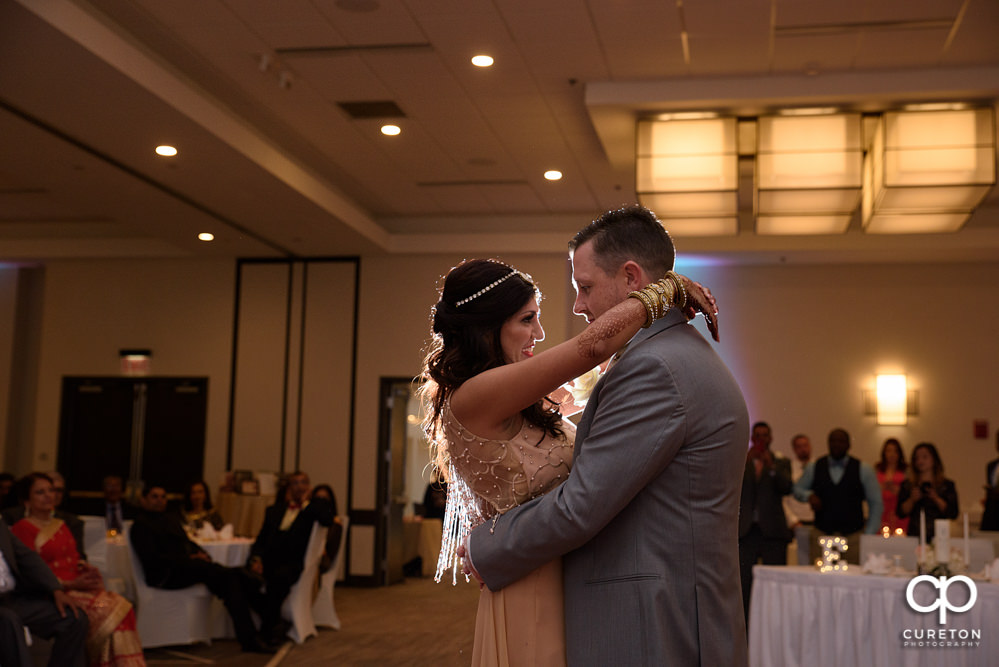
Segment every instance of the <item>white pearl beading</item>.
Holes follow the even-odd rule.
[[[443,417],[443,429],[450,457],[450,479],[441,550],[436,576],[437,582],[448,568],[453,568],[455,582],[458,567],[455,549],[476,526],[556,487],[568,477],[571,465],[575,432],[573,423],[563,420],[564,439],[556,438],[525,422],[516,436],[508,440],[488,440],[472,434],[455,419],[447,402]]]
[[[455,308],[459,307],[486,293],[511,277],[515,275],[519,275],[531,284],[532,281],[529,276],[516,269],[512,269],[510,273],[496,280],[468,297],[455,302]]]

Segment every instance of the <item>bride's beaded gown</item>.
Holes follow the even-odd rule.
[[[459,495],[462,487],[472,496],[457,503],[449,496],[450,511],[472,514],[471,527],[551,490],[565,480],[570,470],[575,429],[571,422],[563,420],[562,428],[566,438],[556,438],[525,422],[514,436],[506,440],[493,440],[479,437],[470,432],[455,419],[448,403],[444,411],[443,428],[451,461],[451,471],[461,482],[449,485]],[[472,665],[479,667],[529,666],[546,667],[566,664],[561,560],[557,559],[540,568],[514,584],[496,592],[483,588],[478,606]]]

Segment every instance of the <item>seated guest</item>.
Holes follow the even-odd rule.
[[[0,472],[0,510],[6,510],[17,505],[15,496],[12,491],[14,483],[16,478],[13,474],[5,472]]]
[[[124,483],[122,477],[115,475],[107,475],[103,481],[104,505],[102,514],[105,518],[107,529],[118,533],[122,532],[125,520],[133,520],[136,515],[135,507],[123,501]]]
[[[285,633],[280,614],[282,603],[302,573],[304,557],[313,526],[316,522],[328,527],[333,524],[333,510],[330,502],[321,498],[310,500],[310,482],[307,474],[297,470],[288,477],[285,494],[278,496],[276,502],[267,508],[263,525],[252,547],[248,565],[251,571],[263,577],[266,583],[264,600],[261,609],[261,634],[274,642]]]
[[[902,518],[909,518],[907,535],[920,537],[920,513],[925,512],[926,542],[931,543],[935,533],[934,519],[955,519],[958,514],[958,498],[955,483],[943,476],[944,467],[936,447],[930,443],[922,443],[913,448],[911,471],[909,478],[902,483],[898,496],[897,515]]]
[[[84,550],[84,523],[77,515],[61,508],[65,493],[66,485],[63,477],[57,470],[46,473],[52,481],[52,487],[54,503],[53,517],[63,520],[73,537],[80,559],[86,561],[87,556]],[[11,526],[27,516],[27,509],[25,505],[21,504],[3,512],[3,519]]]
[[[225,524],[223,518],[214,510],[208,486],[202,479],[190,484],[185,492],[182,510],[182,516],[186,529],[191,533],[196,533],[206,524],[211,525],[216,531],[221,529]]]
[[[53,485],[50,476],[35,471],[17,482],[18,496],[26,508],[26,516],[10,529],[28,548],[35,550],[55,575],[64,590],[77,601],[89,619],[89,630],[86,640],[88,664],[94,666],[106,665],[125,666],[146,664],[136,627],[135,616],[130,603],[118,594],[106,591],[100,574],[96,569],[80,559],[74,538],[64,521],[53,516],[54,504]]]
[[[828,437],[828,455],[806,466],[800,478],[793,486],[795,498],[803,502],[809,502],[815,513],[814,525],[810,542],[810,560],[815,563],[821,553],[817,539],[824,535],[838,535],[848,538],[847,562],[859,564],[859,538],[862,531],[872,535],[879,531],[882,512],[881,490],[872,467],[847,454],[850,447],[850,436],[843,428],[832,429]],[[866,500],[868,515],[865,521],[863,505]]]
[[[330,485],[325,483],[316,486],[312,491],[310,498],[327,500],[331,505],[333,516],[333,522],[329,528],[323,556],[320,565],[320,572],[325,573],[329,570],[336,556],[343,534],[343,527],[337,511],[337,505],[334,492]]]
[[[32,664],[23,627],[27,626],[33,635],[54,640],[49,661],[50,667],[84,667],[86,663],[85,645],[88,633],[89,621],[77,600],[64,591],[57,578],[37,553],[27,547],[11,533],[6,523],[0,518],[0,665],[27,666]]]
[[[222,599],[232,619],[237,637],[244,651],[259,653],[274,653],[274,648],[261,641],[257,634],[250,612],[250,603],[260,585],[237,568],[229,568],[213,562],[208,554],[189,538],[178,515],[166,512],[167,500],[166,491],[162,486],[150,485],[143,490],[144,509],[140,510],[130,532],[130,540],[144,571],[147,586],[165,589],[182,589],[201,582],[217,597]]]

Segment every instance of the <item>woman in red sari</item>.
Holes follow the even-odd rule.
[[[51,479],[45,474],[35,472],[18,481],[19,494],[26,507],[26,516],[10,529],[26,545],[37,552],[53,571],[67,592],[79,601],[88,615],[90,626],[87,641],[88,664],[92,666],[132,667],[146,664],[136,627],[135,615],[131,604],[118,594],[104,590],[103,580],[98,570],[80,559],[75,541],[64,521],[52,516],[54,501]]]

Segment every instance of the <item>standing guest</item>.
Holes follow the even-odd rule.
[[[656,216],[642,206],[630,206],[604,214],[570,240],[573,282],[578,291],[573,310],[592,323],[579,337],[530,359],[532,345],[514,348],[513,362],[483,372],[438,398],[440,425],[456,436],[452,456],[469,480],[475,480],[477,442],[523,454],[524,483],[505,477],[500,466],[485,466],[507,487],[525,486],[535,472],[557,466],[555,483],[564,476],[572,453],[572,472],[564,483],[528,503],[526,495],[503,507],[506,511],[472,531],[467,542],[466,565],[480,573],[490,591],[498,591],[562,557],[567,658],[571,665],[648,664],[737,666],[747,662],[747,648],[739,578],[738,545],[739,481],[743,473],[749,428],[744,398],[732,375],[705,339],[686,320],[683,297],[670,309],[675,293],[659,280],[680,284],[671,272],[675,253],[671,239]],[[587,400],[573,447],[567,447],[565,420],[538,424],[523,420],[519,410],[545,403],[535,403],[570,378],[589,370],[603,358],[593,350],[598,343],[619,351]],[[460,341],[463,335],[461,304],[469,295],[449,294],[445,283],[445,304],[454,317],[454,329],[445,333]],[[642,310],[630,294],[650,305],[643,326],[614,341]],[[508,323],[522,340],[533,321],[517,310]],[[571,374],[558,378],[556,351],[578,364]],[[537,304],[526,298],[523,307],[535,319]],[[524,442],[546,448],[529,457]],[[511,643],[528,641],[526,636],[511,636]],[[489,337],[478,348],[486,352]]]
[[[144,509],[140,511],[130,532],[130,540],[144,570],[146,583],[151,587],[172,590],[185,588],[202,582],[214,595],[222,600],[232,620],[237,638],[243,651],[257,653],[275,653],[275,648],[259,638],[250,613],[250,604],[260,584],[237,568],[226,567],[212,561],[210,556],[187,536],[179,516],[171,512],[166,512],[167,502],[166,490],[161,486],[149,484],[143,491]]]
[[[811,528],[814,524],[814,512],[809,503],[797,500],[792,493],[783,498],[784,508],[789,527],[793,532],[796,545],[797,557],[797,565],[809,565],[809,543]],[[792,482],[797,482],[801,477],[805,468],[811,460],[811,446],[809,437],[804,434],[796,434],[791,440],[791,444],[793,455],[791,459],[791,472]]]
[[[225,524],[224,519],[214,510],[208,486],[205,481],[199,480],[190,484],[185,492],[182,509],[182,516],[185,527],[189,533],[197,533],[206,524],[211,525],[214,530],[220,530]]]
[[[49,661],[49,667],[84,667],[86,663],[85,645],[89,627],[89,621],[79,602],[65,591],[52,571],[39,556],[11,533],[6,523],[0,518],[0,665],[24,667],[32,665],[23,627],[27,627],[33,635],[54,640]]]
[[[326,545],[320,565],[320,572],[324,573],[329,570],[336,556],[343,534],[343,526],[338,515],[336,498],[331,485],[323,483],[313,488],[311,494],[312,499],[324,499],[331,504],[333,516],[333,522],[330,526],[328,531]]]
[[[739,514],[739,552],[744,612],[748,624],[751,589],[753,577],[752,568],[759,562],[765,565],[787,565],[787,545],[791,536],[781,499],[792,491],[792,486],[790,461],[785,457],[770,450],[772,439],[770,425],[761,421],[752,426],[751,445],[748,451],[742,485]]]
[[[986,467],[986,478],[984,508],[980,529],[987,531],[999,531],[999,457],[988,463]],[[999,428],[996,432],[996,448],[999,452]]]
[[[810,539],[810,561],[818,561],[821,553],[818,538],[824,535],[839,535],[847,538],[847,562],[859,564],[859,539],[861,532],[875,534],[879,531],[882,512],[881,490],[872,467],[849,455],[850,437],[844,429],[836,428],[831,431],[828,437],[828,454],[807,466],[799,480],[794,485],[794,494],[798,500],[809,502],[815,513],[815,522]],[[865,522],[863,505],[866,501],[868,514]]]
[[[264,596],[261,606],[261,635],[271,641],[278,641],[286,632],[286,624],[282,621],[280,613],[282,604],[301,574],[306,550],[315,522],[327,527],[333,524],[333,508],[330,502],[321,498],[310,500],[310,482],[308,474],[297,470],[288,477],[285,494],[266,510],[263,525],[252,547],[247,566],[254,573],[262,577],[266,583]]]
[[[911,472],[909,478],[903,482],[898,495],[897,515],[902,518],[909,518],[907,535],[920,537],[920,513],[925,512],[926,542],[931,543],[935,533],[934,519],[956,519],[959,508],[956,487],[953,481],[943,476],[944,467],[936,447],[930,443],[920,443],[913,449]]]
[[[895,438],[888,438],[883,445],[879,461],[875,467],[877,478],[882,491],[883,509],[881,523],[883,533],[886,528],[889,535],[894,535],[898,529],[902,534],[906,532],[909,522],[909,518],[900,518],[896,512],[900,487],[905,479],[905,473],[907,466],[900,442]]]
[[[89,619],[89,630],[86,641],[88,665],[125,667],[145,664],[132,605],[120,595],[104,590],[104,583],[98,570],[80,559],[74,539],[65,522],[53,516],[54,502],[53,483],[47,474],[34,472],[17,482],[18,496],[26,508],[26,516],[10,529],[28,548],[35,550],[55,575],[64,589],[77,600]]]

